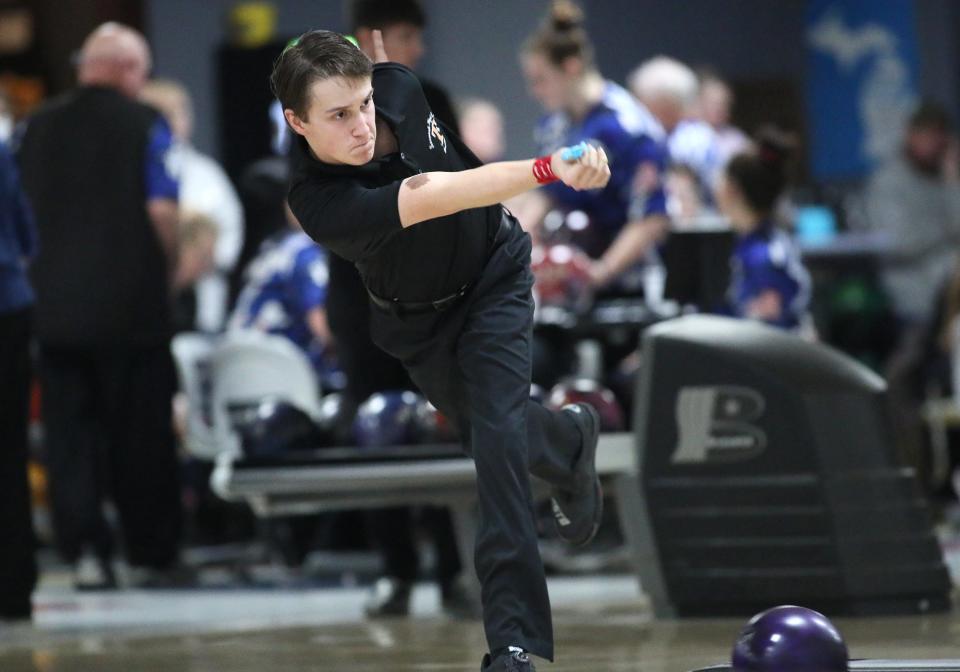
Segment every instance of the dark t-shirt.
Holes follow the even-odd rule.
[[[400,224],[397,199],[402,180],[420,172],[440,171],[455,172],[481,164],[449,128],[437,121],[424,96],[420,83],[410,70],[396,63],[376,64],[373,77],[377,115],[392,128],[400,151],[359,166],[323,164],[312,157],[302,137],[297,136],[294,143],[294,170],[289,197],[290,206],[304,229],[314,240],[336,254],[355,263],[368,289],[380,297],[409,302],[429,301],[448,296],[476,278],[485,262],[489,245],[502,215],[500,206],[473,209],[419,223],[405,229]]]

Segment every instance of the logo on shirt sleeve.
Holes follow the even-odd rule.
[[[440,145],[445,155],[447,152],[447,142],[437,121],[434,114],[431,112],[427,119],[427,136],[429,147],[432,151],[435,147],[435,140]]]

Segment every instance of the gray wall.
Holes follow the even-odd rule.
[[[805,0],[595,0],[583,2],[601,70],[609,77],[620,81],[641,60],[663,52],[696,65],[710,64],[729,77],[739,80],[782,78],[802,81],[805,59],[802,35]],[[431,18],[426,37],[428,50],[420,70],[456,95],[476,95],[490,98],[503,109],[507,118],[508,149],[511,157],[529,155],[533,149],[529,134],[539,112],[535,103],[528,98],[518,64],[517,51],[524,38],[535,28],[548,4],[545,0],[423,0]],[[225,39],[225,14],[234,0],[147,0],[147,29],[154,48],[157,74],[182,79],[194,94],[197,111],[196,144],[203,150],[217,155],[216,108],[213,58],[216,47]],[[957,108],[957,50],[958,6],[950,0],[917,0],[919,42],[921,46],[921,91]],[[279,11],[279,30],[282,35],[294,35],[310,28],[344,29],[341,0],[273,0]]]
[[[192,93],[196,116],[194,142],[200,150],[215,156],[219,154],[219,135],[216,129],[219,102],[216,98],[215,61],[216,49],[227,39],[227,13],[236,0],[147,0],[145,13],[146,31],[153,50],[155,75],[174,78],[183,82]],[[312,28],[342,29],[340,0],[279,0],[274,3],[278,8],[278,33],[283,36],[293,36]]]

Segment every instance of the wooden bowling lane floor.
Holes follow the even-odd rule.
[[[375,671],[476,672],[485,645],[479,623],[451,621],[439,615],[429,587],[419,587],[413,618],[374,622],[361,619],[362,591],[313,591],[307,594],[261,592],[244,595],[190,591],[179,593],[129,593],[72,600],[67,594],[47,593],[36,625],[0,626],[0,672],[244,672]],[[554,664],[538,661],[540,672],[681,672],[725,661],[743,619],[705,619],[654,621],[629,577],[568,580],[550,583],[554,597],[558,661]],[[860,619],[835,619],[854,657],[947,658],[960,656],[960,614]]]

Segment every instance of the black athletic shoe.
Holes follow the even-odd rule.
[[[380,618],[405,616],[409,615],[412,587],[411,583],[390,577],[383,577],[376,582],[364,607],[364,612],[368,618]]]
[[[513,651],[499,655],[496,659],[491,659],[490,654],[486,654],[481,664],[481,672],[536,672],[535,668],[528,654],[522,651]]]
[[[590,542],[598,530],[602,516],[603,498],[600,482],[595,465],[600,426],[599,415],[591,405],[582,402],[563,407],[563,411],[571,414],[580,431],[582,439],[581,450],[574,468],[574,481],[571,489],[555,487],[551,501],[551,506],[559,538],[575,546],[582,546]]]

